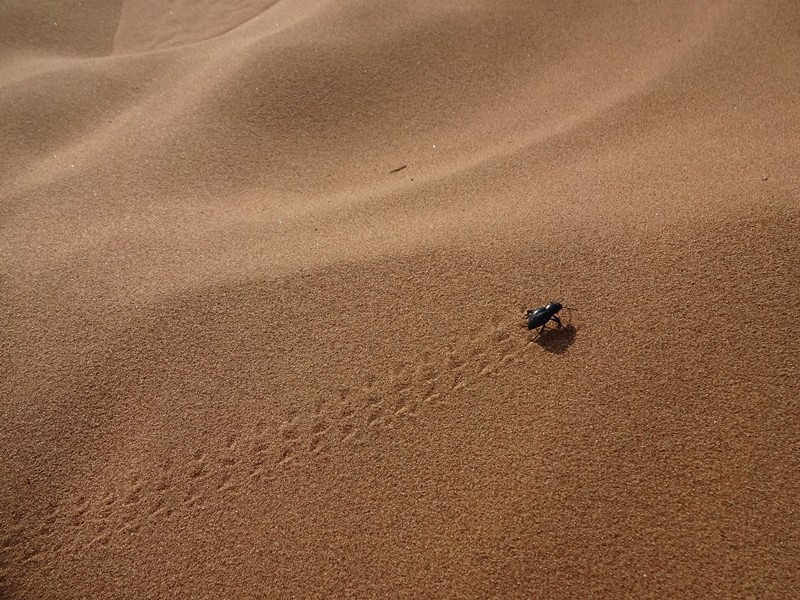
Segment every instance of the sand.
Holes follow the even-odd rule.
[[[368,2],[353,0],[131,0],[70,2],[6,0],[0,6],[0,405],[0,598],[795,598],[800,596],[800,251],[800,108],[798,80],[800,5],[792,0],[705,2]],[[524,326],[524,310],[561,299],[565,329],[534,336]]]

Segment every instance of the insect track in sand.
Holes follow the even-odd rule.
[[[310,402],[307,410],[299,408],[288,411],[282,422],[271,424],[261,419],[251,427],[227,438],[217,447],[197,447],[185,462],[173,459],[131,470],[121,481],[97,493],[66,497],[33,525],[25,520],[8,527],[0,541],[0,563],[7,565],[46,559],[53,554],[79,553],[113,544],[116,539],[137,534],[141,529],[184,513],[199,513],[213,506],[219,506],[252,487],[267,484],[283,471],[302,462],[322,459],[334,452],[351,452],[362,444],[379,439],[382,431],[409,423],[459,401],[484,379],[495,376],[510,365],[522,361],[530,343],[525,336],[514,335],[517,328],[499,321],[438,352],[426,349],[395,364],[388,374],[368,374],[359,386],[334,386],[329,393]]]

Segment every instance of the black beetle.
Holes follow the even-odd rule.
[[[554,321],[559,328],[564,328],[560,320],[556,315],[564,307],[561,303],[554,301],[543,307],[526,310],[527,327],[530,331],[541,326],[540,336],[549,321]]]

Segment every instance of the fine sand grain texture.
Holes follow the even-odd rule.
[[[0,2],[0,460],[0,598],[798,598],[800,587],[800,2],[751,0],[643,2],[272,0],[4,0]],[[535,338],[524,326],[523,311],[557,299],[576,310],[562,312],[566,328]]]

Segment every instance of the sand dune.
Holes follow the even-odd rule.
[[[0,4],[0,444],[0,596],[9,598],[246,597],[793,598],[800,594],[799,469],[800,112],[797,99],[800,10],[795,2],[361,2],[354,0],[193,0],[60,3],[12,1]],[[524,326],[524,310],[562,299],[566,328],[535,337]]]

